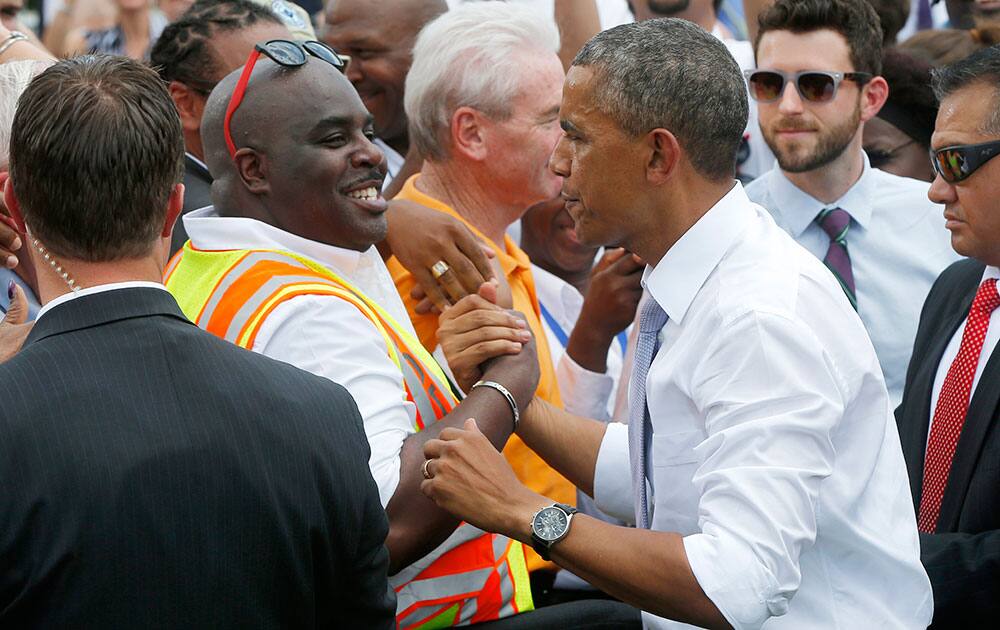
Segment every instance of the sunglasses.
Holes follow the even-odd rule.
[[[943,178],[946,182],[955,183],[966,179],[987,162],[1000,153],[1000,140],[970,145],[956,145],[935,150],[931,150],[931,161],[935,172]]]
[[[880,168],[893,160],[901,150],[915,143],[917,141],[912,139],[887,150],[875,149],[864,149],[869,158],[870,166],[874,168]]]
[[[830,72],[813,70],[790,73],[774,70],[746,70],[744,72],[752,97],[759,102],[772,102],[781,98],[787,81],[793,80],[801,98],[806,101],[818,103],[828,102],[833,100],[842,81],[851,80],[861,85],[872,78],[872,74],[860,72]]]
[[[230,155],[234,158],[237,149],[231,135],[231,119],[244,98],[249,81],[256,63],[263,54],[279,65],[286,67],[299,67],[305,65],[309,56],[321,59],[344,73],[346,62],[333,48],[321,42],[313,41],[297,42],[279,39],[269,41],[263,44],[256,44],[254,50],[250,54],[228,104],[224,120],[224,135]]]

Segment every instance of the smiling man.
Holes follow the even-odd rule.
[[[480,527],[532,543],[536,550],[625,602],[643,608],[646,628],[681,628],[683,623],[715,628],[830,628],[925,628],[931,617],[931,591],[920,562],[916,528],[898,438],[876,357],[859,319],[831,274],[748,199],[733,175],[748,103],[739,70],[720,42],[684,20],[662,19],[617,27],[596,35],[578,54],[566,78],[560,118],[565,133],[552,155],[551,168],[564,179],[563,195],[583,243],[623,246],[650,264],[642,278],[651,298],[640,308],[628,426],[578,418],[535,400],[517,431],[527,444],[596,499],[601,509],[637,521],[637,528],[617,527],[574,512],[523,486],[471,421],[426,444],[429,476],[423,490],[445,508]]]
[[[264,56],[253,53],[245,68],[224,78],[208,98],[201,133],[208,166],[214,175],[213,206],[184,216],[190,240],[166,271],[166,283],[187,316],[204,329],[239,345],[342,384],[355,398],[371,448],[370,468],[389,519],[388,546],[400,628],[428,622],[438,626],[494,620],[532,609],[522,544],[461,524],[420,494],[422,442],[474,415],[502,449],[514,426],[511,406],[524,408],[537,385],[537,364],[528,333],[515,336],[529,351],[497,361],[482,376],[493,384],[477,388],[460,402],[437,364],[420,345],[385,266],[373,244],[386,236],[386,202],[379,193],[384,175],[383,155],[372,143],[374,121],[341,71],[342,62],[321,43],[268,42]]]
[[[778,225],[832,270],[866,326],[879,359],[893,406],[898,404],[922,302],[938,273],[957,258],[948,243],[940,207],[926,199],[927,182],[896,176],[871,167],[862,147],[863,129],[885,103],[889,88],[881,76],[882,38],[878,16],[869,3],[856,0],[778,0],[760,16],[760,28],[755,45],[758,70],[747,73],[751,97],[757,101],[761,129],[779,164],[747,187],[747,196],[770,211]]]
[[[410,67],[414,42],[422,27],[446,11],[448,7],[444,0],[334,0],[328,3],[323,34],[324,41],[340,52],[352,58],[346,73],[374,118],[375,142],[386,156],[388,171],[386,184],[399,173],[409,149],[409,140],[407,118],[404,109],[404,90],[406,77]]]

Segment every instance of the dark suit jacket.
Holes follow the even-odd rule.
[[[995,627],[1000,621],[1000,426],[1000,350],[999,346],[987,362],[972,398],[955,454],[943,499],[936,534],[920,534],[922,560],[932,583],[935,602],[934,628],[970,628]],[[915,510],[919,510],[927,438],[931,413],[931,394],[936,373],[946,346],[967,315],[982,278],[984,265],[972,260],[963,260],[953,264],[940,275],[925,301],[907,374],[903,397],[896,414]]]
[[[211,195],[211,187],[213,179],[208,171],[185,153],[185,169],[183,182],[185,187],[185,193],[182,216],[190,212],[212,204]],[[182,247],[188,239],[181,217],[174,226],[171,243],[171,256]]]
[[[368,466],[369,448],[355,403],[343,387],[227,343],[191,325],[167,292],[152,288],[128,288],[76,298],[42,315],[18,355],[0,368],[0,628],[394,628],[395,598],[387,583],[386,519]]]

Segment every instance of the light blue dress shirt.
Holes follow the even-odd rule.
[[[41,306],[36,296],[28,284],[19,276],[10,269],[2,268],[0,271],[0,321],[5,317],[10,305],[7,293],[8,284],[12,280],[23,289],[28,299],[29,307],[29,321],[34,321]]]
[[[832,204],[825,204],[798,188],[776,167],[745,188],[749,198],[769,211],[779,226],[816,257],[823,260],[829,246],[829,236],[813,221],[822,209],[837,207],[845,209],[852,217],[847,240],[858,301],[858,312],[871,338],[883,372],[893,408],[899,404],[922,306],[932,284],[943,269],[961,257],[950,246],[950,235],[944,225],[943,207],[930,201],[927,196],[929,183],[897,176],[871,167],[865,155],[863,175],[846,194]]]

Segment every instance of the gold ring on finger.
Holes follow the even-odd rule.
[[[435,280],[439,279],[442,276],[450,270],[450,266],[443,260],[439,260],[432,266],[430,270]]]

